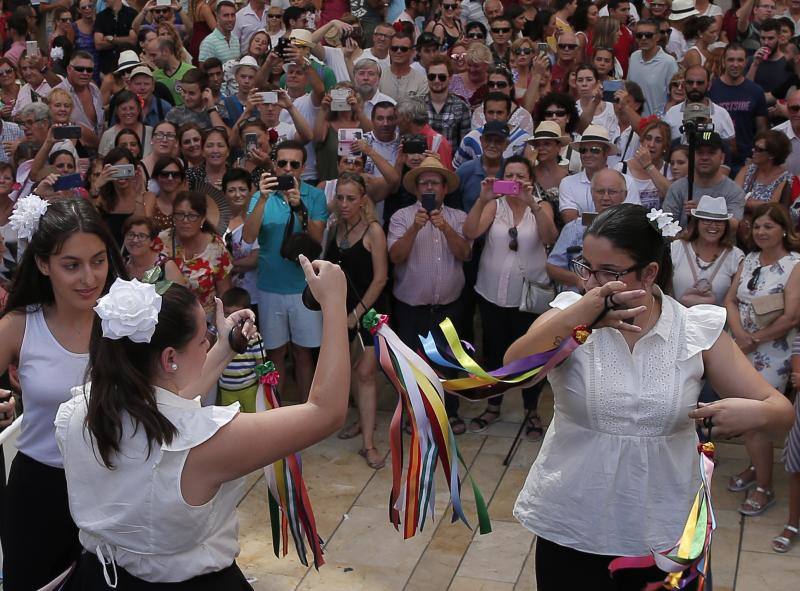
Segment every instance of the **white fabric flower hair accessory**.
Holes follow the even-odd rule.
[[[655,229],[664,237],[673,237],[682,231],[681,227],[673,218],[672,214],[664,211],[653,208],[646,216]]]
[[[13,230],[17,232],[19,238],[30,240],[38,228],[40,219],[45,213],[50,203],[34,194],[18,199],[14,210],[9,218],[9,222]]]
[[[54,47],[50,49],[50,56],[51,60],[63,60],[64,56],[63,48],[59,47]]]
[[[102,321],[101,325],[104,337],[116,340],[126,337],[137,343],[149,343],[155,331],[162,302],[162,297],[157,292],[154,284],[140,282],[136,279],[129,281],[117,279],[111,287],[108,293],[98,300],[98,304],[94,309]]]

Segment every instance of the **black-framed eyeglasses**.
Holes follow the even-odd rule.
[[[152,237],[148,234],[144,233],[129,232],[125,235],[125,239],[131,242],[139,242],[148,240]]]
[[[518,230],[516,226],[509,228],[508,232],[510,240],[509,241],[509,249],[515,252],[518,251]]]
[[[286,160],[282,159],[275,162],[279,168],[284,168],[288,165],[294,170],[298,170],[302,166],[302,162],[294,160]]]
[[[598,284],[603,285],[612,281],[619,281],[621,277],[627,274],[642,269],[650,263],[641,263],[621,271],[614,271],[606,269],[593,270],[586,264],[584,258],[571,260],[571,265],[572,269],[581,280],[588,281],[593,275]]]
[[[748,291],[755,291],[757,287],[758,280],[761,274],[762,266],[759,266],[754,269],[751,277],[747,284]]]
[[[173,213],[171,217],[176,222],[183,221],[187,221],[192,223],[196,222],[200,219],[201,215],[197,213],[193,212],[187,213]]]
[[[443,82],[447,80],[448,78],[448,74],[441,73],[437,74],[433,73],[428,73],[427,76],[428,81],[434,81],[438,79],[439,81]]]

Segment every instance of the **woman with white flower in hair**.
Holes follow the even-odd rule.
[[[253,313],[243,309],[224,319],[218,299],[217,330],[221,338],[208,350],[205,313],[196,296],[186,287],[118,280],[99,302],[90,348],[90,382],[73,390],[74,398],[60,407],[56,420],[56,434],[64,459],[71,507],[85,552],[67,589],[71,591],[168,589],[176,591],[225,591],[252,590],[234,561],[238,553],[236,509],[244,476],[323,439],[340,426],[346,416],[350,374],[346,313],[346,281],[340,267],[324,261],[309,262],[303,255],[299,259],[311,291],[323,310],[323,336],[317,369],[307,403],[256,413],[239,413],[239,405],[200,408],[199,395],[207,392],[237,351],[241,352],[255,331]]]
[[[117,277],[125,276],[125,269],[115,242],[93,206],[83,199],[60,200],[49,204],[32,195],[19,200],[10,222],[27,246],[11,287],[5,314],[0,319],[0,373],[4,373],[11,364],[17,364],[25,409],[18,441],[18,451],[12,464],[4,501],[2,534],[4,587],[9,589],[32,590],[39,589],[68,567],[79,555],[78,531],[70,515],[61,454],[56,444],[53,421],[59,405],[70,398],[70,389],[83,383],[87,367],[93,308]],[[0,391],[0,427],[9,425],[14,418],[14,402],[8,400],[8,391]]]
[[[705,304],[687,308],[668,295],[671,272],[670,248],[665,236],[673,236],[680,229],[667,214],[624,203],[599,214],[585,233],[582,256],[574,262],[574,270],[584,282],[585,295],[564,291],[506,353],[505,363],[554,348],[582,325],[592,334],[567,359],[548,374],[555,401],[555,414],[539,453],[515,505],[514,514],[523,525],[537,535],[535,572],[539,591],[570,589],[643,589],[647,583],[662,581],[666,574],[654,568],[618,571],[612,580],[608,564],[618,556],[648,556],[651,550],[669,550],[681,537],[689,508],[699,485],[696,421],[710,420],[715,435],[724,437],[746,432],[781,434],[791,427],[794,412],[788,401],[762,378],[724,330],[726,309]],[[707,405],[697,403],[704,377],[723,399]],[[696,588],[697,579],[686,588]]]

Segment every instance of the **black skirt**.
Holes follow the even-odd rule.
[[[154,591],[158,590],[169,591],[253,591],[252,587],[248,582],[235,562],[228,567],[219,571],[198,576],[186,581],[174,583],[155,583],[147,582],[132,575],[120,567],[116,567],[118,582],[115,591]],[[96,556],[84,551],[79,561],[76,569],[61,591],[106,591],[110,589],[104,578],[103,568]],[[109,565],[106,568],[112,583],[114,579],[113,567]]]

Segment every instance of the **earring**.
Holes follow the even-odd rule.
[[[178,365],[176,363],[172,363],[170,367],[173,371],[176,371],[178,369]]]
[[[787,233],[785,232],[783,232],[783,237],[787,237]]]

